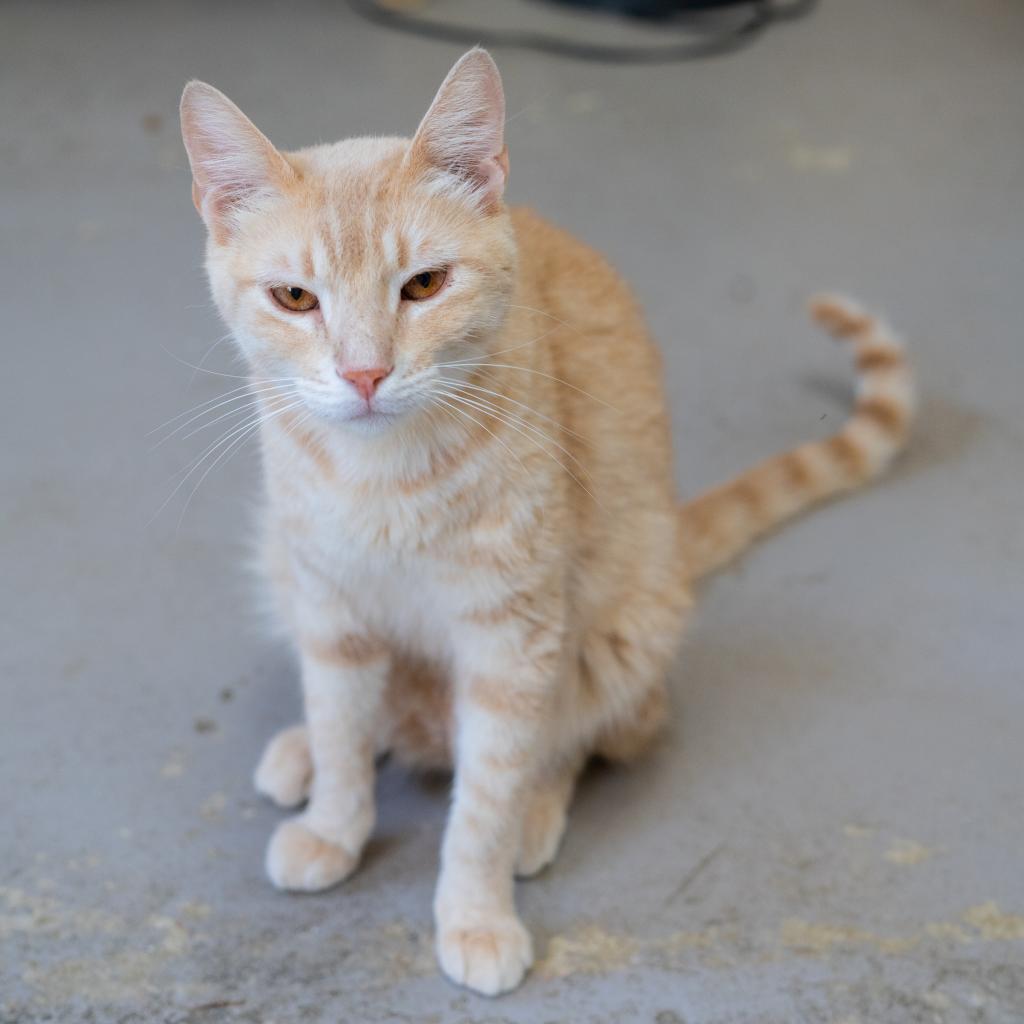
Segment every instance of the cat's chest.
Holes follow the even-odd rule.
[[[545,517],[546,491],[539,480],[527,491],[481,459],[468,458],[433,467],[433,472],[361,483],[337,474],[311,474],[293,460],[267,460],[272,524],[278,540],[297,569],[301,584],[343,594],[359,612],[366,625],[422,648],[421,638],[448,635],[468,613],[500,604],[510,591],[523,590],[523,575],[532,573],[529,539]]]
[[[466,545],[443,519],[443,509],[409,499],[390,501],[381,496],[365,495],[309,495],[289,508],[275,508],[278,537],[299,569],[300,584],[314,588],[320,584],[344,594],[367,626],[425,653],[438,654],[439,637],[449,634],[451,624],[474,601],[473,584],[459,568],[459,553]]]
[[[339,572],[353,572],[389,578],[408,572],[420,577],[430,574],[438,560],[457,546],[457,511],[436,496],[409,495],[373,489],[328,488],[300,495],[293,505],[292,527],[299,536],[293,537],[294,543],[305,543]]]

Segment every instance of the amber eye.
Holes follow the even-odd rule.
[[[271,289],[271,293],[277,303],[286,310],[297,312],[305,312],[315,309],[318,305],[318,299],[314,294],[298,286],[279,286]]]
[[[412,301],[419,301],[429,298],[438,292],[445,282],[448,272],[444,270],[432,270],[422,272],[415,275],[406,282],[401,291],[401,298]]]

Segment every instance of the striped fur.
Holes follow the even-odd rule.
[[[682,541],[690,578],[697,579],[729,562],[759,537],[820,502],[860,486],[883,472],[906,443],[915,407],[914,381],[902,346],[889,327],[848,300],[822,296],[811,302],[810,309],[814,320],[851,349],[858,376],[857,394],[851,417],[835,435],[821,441],[807,443],[756,465],[735,479],[683,505],[681,512]]]
[[[505,208],[504,100],[494,62],[476,49],[454,67],[413,138],[354,139],[287,154],[278,152],[233,104],[210,87],[193,82],[182,99],[182,126],[194,173],[194,199],[209,229],[207,266],[214,299],[250,366],[259,412],[245,429],[260,429],[266,492],[262,553],[281,619],[297,648],[306,719],[272,739],[255,774],[256,788],[284,807],[305,806],[272,835],[265,864],[275,886],[308,892],[338,883],[355,869],[374,824],[375,757],[386,750],[422,767],[454,769],[453,795],[434,904],[438,960],[449,978],[489,995],[517,986],[532,959],[531,938],[516,914],[513,880],[550,864],[563,834],[576,777],[591,754],[627,761],[645,750],[666,721],[666,684],[692,605],[691,582],[785,518],[880,471],[905,438],[912,406],[909,374],[896,343],[873,319],[837,301],[817,304],[818,319],[853,345],[862,379],[855,415],[837,436],[774,459],[679,510],[659,356],[633,296],[601,256],[528,211]],[[420,272],[442,269],[445,285],[428,301],[407,303],[401,285]],[[295,286],[318,296],[317,306],[297,316],[273,301],[274,292]],[[348,370],[386,370],[370,405],[345,381]]]

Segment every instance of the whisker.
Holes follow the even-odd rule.
[[[289,432],[297,431],[311,420],[315,418],[315,413],[311,410],[307,410],[292,424],[290,428],[286,425],[285,430]],[[325,446],[323,437],[312,434],[312,442],[323,457],[329,461],[333,461],[331,454]],[[310,436],[308,434],[304,441],[309,442]]]
[[[447,378],[439,377],[440,382],[460,388],[464,388],[494,396],[524,409],[543,419],[586,444],[591,444],[588,439],[550,417],[524,403],[510,397],[501,392],[465,382],[458,382]]]
[[[253,395],[253,401],[247,405],[223,413],[210,422],[201,424],[190,431],[181,438],[185,440],[227,418],[235,415],[244,410],[256,407],[261,400],[280,399],[296,397],[301,393],[297,387],[289,387],[285,385],[277,385],[275,390],[267,392],[258,392]]]
[[[526,467],[516,452],[484,424],[459,407],[434,393],[432,399],[437,402],[468,419],[484,430],[507,451],[518,462],[526,473]]]
[[[606,511],[603,505],[591,491],[581,482],[577,476],[554,455],[542,446],[535,438],[531,437],[512,422],[503,418],[492,409],[487,411],[495,418],[533,443],[542,453],[546,455],[568,474],[576,483],[602,510]],[[529,427],[560,449],[581,467],[584,473],[589,476],[589,472],[572,454],[542,433],[525,423],[523,425]],[[452,395],[447,395],[457,402],[470,403],[465,397],[456,397]],[[477,404],[470,407],[480,408]]]
[[[207,359],[222,343],[232,337],[232,333],[228,331],[215,341],[207,350],[200,360],[197,369],[194,369],[189,381],[189,387],[195,382],[196,373],[202,370]]]
[[[259,429],[259,421],[252,423],[236,437],[232,442],[222,449],[218,455],[210,464],[199,478],[187,497],[177,521],[176,530],[180,529],[186,511],[200,486],[210,473],[227,455],[240,446]]]
[[[575,334],[582,337],[582,332],[577,328],[556,316],[544,310],[533,307],[512,303],[508,303],[509,308],[519,309],[536,313],[549,318],[554,321],[559,325],[564,327],[571,331]]]
[[[507,128],[508,124],[534,108],[540,107],[544,101],[542,100],[535,100],[519,110],[514,114],[507,117],[504,123]]]
[[[230,396],[244,392],[249,388],[250,384],[243,384],[204,401],[178,414],[147,432],[144,436],[149,436],[169,426],[178,420],[207,406],[215,403]]]
[[[190,464],[185,470],[179,472],[180,480],[150,519],[147,526],[154,521],[192,475],[217,449],[251,427],[259,424],[263,414],[259,411],[243,422],[227,429],[223,434],[208,445]]]
[[[553,333],[558,328],[553,328],[530,340],[514,346],[488,353],[488,358],[514,351],[536,344]],[[475,359],[465,359],[456,361],[434,364],[439,367],[456,366],[471,366],[478,365]]]
[[[435,409],[446,416],[447,420],[451,422],[457,429],[462,438],[469,438],[470,436],[468,429],[463,421],[458,418],[451,410],[451,409],[441,405],[436,396],[428,393],[426,396],[427,404],[431,409]]]
[[[181,524],[191,501],[205,480],[217,465],[224,462],[248,440],[260,426],[264,422],[268,422],[303,404],[303,400],[299,399],[279,409],[273,411],[272,415],[257,417],[256,422],[250,424],[248,428],[236,437],[234,441],[222,450],[215,460],[210,464],[199,478],[186,500],[179,517],[176,529],[180,529]]]
[[[289,387],[296,391],[294,384],[283,383],[271,384],[257,388],[250,385],[244,385],[227,394],[233,397],[223,396],[219,401],[215,399],[205,403],[199,411],[189,410],[193,415],[175,427],[153,446],[153,451],[194,422],[224,406],[252,399],[262,395],[283,394]],[[235,409],[194,430],[185,436],[187,438],[199,430],[211,426],[222,419],[239,411]],[[164,427],[175,421],[171,419]],[[179,419],[188,412],[174,418]]]
[[[543,447],[535,438],[531,437],[513,423],[498,416],[492,412],[493,415],[511,429],[522,435],[567,474],[603,511],[607,511],[604,505],[578,477],[552,453]],[[580,467],[588,477],[590,473],[570,453],[566,452]],[[558,448],[562,447],[558,444],[554,442]]]
[[[207,369],[195,364],[188,362],[169,350],[163,344],[158,345],[162,351],[171,358],[182,365],[197,371],[216,376],[242,380],[248,380],[252,379],[253,374],[231,374]],[[283,380],[287,378],[278,378],[270,380]]]
[[[621,412],[617,408],[609,403],[562,379],[535,369],[511,364],[497,364],[489,362],[480,362],[471,365],[479,367],[487,367],[509,369],[535,374],[563,385],[615,412]],[[447,364],[435,364],[441,366]]]
[[[583,473],[589,476],[589,470],[575,455],[541,430],[521,417],[509,411],[503,409],[486,400],[473,398],[461,395],[451,391],[445,391],[446,396],[457,401],[462,401],[502,419],[506,424],[511,426],[515,423],[535,433],[561,451],[575,463]]]

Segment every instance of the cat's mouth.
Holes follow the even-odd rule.
[[[350,415],[345,418],[347,422],[362,422],[389,421],[395,419],[395,413],[376,407],[367,406],[367,407]]]
[[[380,432],[394,425],[408,410],[406,406],[398,406],[386,401],[373,400],[372,403],[365,402],[360,404],[346,402],[325,404],[317,403],[314,411],[325,420],[343,429],[349,429],[361,433],[375,433]]]
[[[376,395],[368,399],[361,399],[332,387],[324,387],[317,382],[311,382],[301,388],[301,397],[309,411],[320,420],[339,427],[350,427],[363,432],[381,430],[397,421],[409,408],[408,404],[389,395]]]
[[[362,410],[334,417],[334,422],[340,426],[355,433],[368,435],[382,433],[391,428],[398,419],[400,414],[377,408],[364,408]]]

